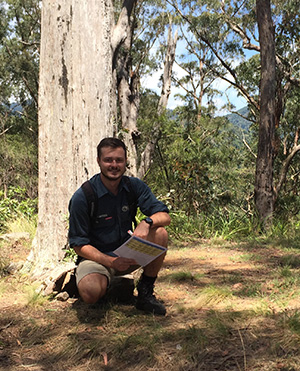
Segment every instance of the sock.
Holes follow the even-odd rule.
[[[140,279],[140,282],[147,284],[149,284],[154,285],[154,284],[156,280],[157,276],[155,277],[151,277],[147,276],[143,273]]]

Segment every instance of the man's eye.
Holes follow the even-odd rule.
[[[104,158],[104,159],[103,161],[107,163],[113,163],[115,161],[117,163],[122,163],[125,161],[121,158],[116,159],[108,158]]]

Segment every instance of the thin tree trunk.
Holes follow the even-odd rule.
[[[255,204],[260,220],[265,223],[271,220],[274,208],[273,177],[273,148],[275,136],[275,105],[276,83],[276,72],[275,43],[274,30],[271,13],[270,0],[256,0],[257,19],[259,31],[261,66],[260,99],[260,111],[259,134],[255,180]]]
[[[159,116],[164,112],[167,106],[169,97],[171,90],[172,72],[173,66],[175,59],[175,54],[177,42],[178,35],[176,30],[174,37],[172,33],[172,25],[171,22],[169,26],[168,37],[168,42],[164,65],[163,81],[161,95],[157,111]],[[141,155],[141,159],[138,171],[138,177],[143,178],[150,167],[153,156],[157,142],[159,139],[161,131],[159,122],[155,122],[153,127],[152,134],[152,139],[146,146],[142,154]]]

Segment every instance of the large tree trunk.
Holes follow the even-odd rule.
[[[112,5],[110,1],[93,1],[67,0],[59,3],[48,0],[43,1],[40,62],[39,104],[39,205],[37,233],[29,259],[39,270],[57,264],[64,256],[63,248],[67,245],[67,220],[69,199],[75,190],[85,180],[98,171],[96,147],[100,139],[113,133],[113,126],[111,122],[111,105],[114,94],[112,87],[112,64],[111,31]]]
[[[270,0],[257,0],[256,3],[260,45],[261,67],[260,100],[260,112],[259,135],[256,169],[255,180],[255,202],[259,217],[263,223],[271,219],[274,208],[273,177],[273,148],[275,136],[275,105],[276,83],[276,72],[275,43],[274,30],[271,13]]]

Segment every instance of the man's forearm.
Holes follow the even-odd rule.
[[[158,227],[162,227],[170,225],[171,219],[168,213],[166,212],[158,212],[154,214],[149,217],[153,220],[152,228]]]
[[[94,261],[108,268],[112,268],[118,271],[126,271],[129,267],[133,265],[137,265],[137,263],[134,259],[121,257],[112,257],[100,252],[96,248],[91,245],[85,245],[81,247],[74,247],[74,249],[78,255],[86,259]]]
[[[101,252],[91,245],[83,245],[85,246],[78,247],[74,247],[75,252],[80,256],[86,259],[94,261],[103,265],[111,269],[112,265],[112,264],[115,259],[116,258],[107,255]]]

